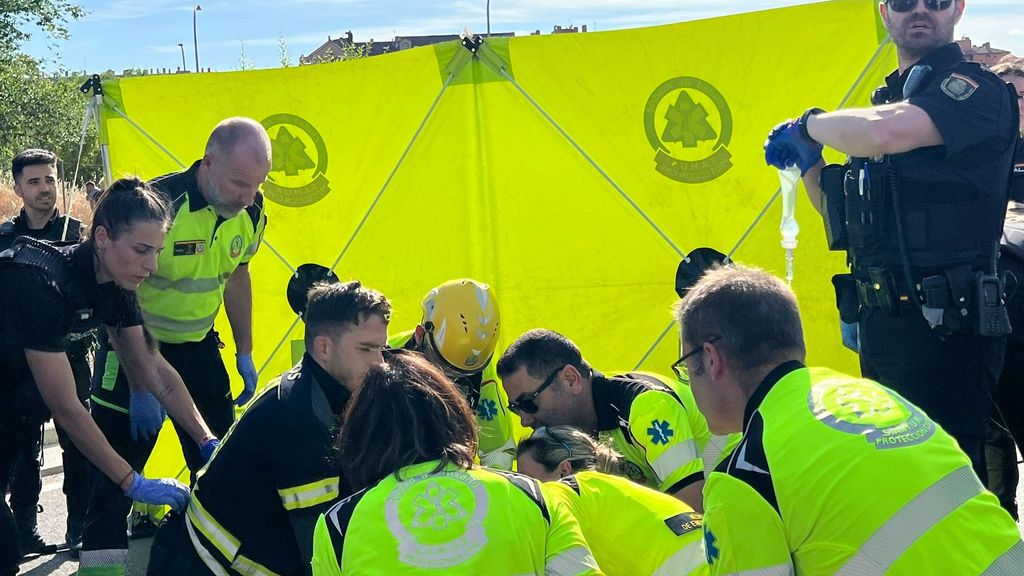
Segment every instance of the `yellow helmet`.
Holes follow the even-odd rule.
[[[499,333],[500,314],[497,302],[489,285],[469,279],[450,280],[431,290],[422,301],[423,313],[421,324],[425,331],[425,344],[435,350],[442,360],[457,372],[468,375],[479,372],[488,364],[495,350]]]

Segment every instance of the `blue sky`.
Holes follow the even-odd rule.
[[[337,38],[350,29],[358,40],[389,40],[397,35],[455,34],[467,27],[480,34],[486,30],[485,0],[282,0],[199,0],[203,10],[197,13],[200,65],[218,71],[240,69],[242,42],[249,57],[259,69],[279,66],[279,38],[283,37],[294,63],[301,54],[308,54],[331,36]],[[71,40],[53,44],[37,33],[23,49],[48,61],[47,67],[97,72],[133,68],[180,68],[183,59],[177,43],[184,44],[186,64],[194,68],[192,25],[194,5],[175,0],[78,0],[90,12],[83,20],[70,24]],[[669,23],[804,3],[785,0],[491,0],[491,32],[513,32],[523,36],[537,29],[548,34],[554,25],[586,25],[592,30],[608,30]],[[970,36],[977,45],[986,41],[1024,56],[1024,0],[968,0],[967,12],[956,33]]]

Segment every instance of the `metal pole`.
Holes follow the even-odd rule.
[[[487,36],[489,39],[491,32],[490,17],[490,13],[489,9],[490,5],[490,0],[486,0],[486,9],[487,31]]]
[[[196,6],[193,12],[193,35],[194,41],[195,63],[195,68],[197,73],[200,72],[199,63],[196,20],[198,11],[202,10],[200,5],[196,5]]]
[[[183,45],[183,43],[178,43],[178,45],[181,51],[182,63],[182,69],[183,71],[187,71],[187,67],[185,59],[185,55]]]

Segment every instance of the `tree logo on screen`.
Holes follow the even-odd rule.
[[[712,181],[732,168],[731,155],[727,148],[732,134],[732,116],[724,96],[708,82],[694,77],[678,77],[666,81],[656,88],[647,101],[644,111],[644,125],[647,138],[655,153],[656,170],[664,176],[683,183],[696,184]]]
[[[323,199],[330,191],[329,181],[325,175],[328,163],[328,154],[325,142],[314,126],[302,118],[291,114],[275,114],[264,119],[261,123],[267,131],[272,144],[272,164],[267,180],[262,187],[265,197],[278,204],[291,207],[302,207],[311,205]]]

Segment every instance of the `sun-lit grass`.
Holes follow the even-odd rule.
[[[80,188],[76,189],[66,186],[69,207],[68,212],[74,217],[82,221],[87,229],[91,221],[91,212],[84,190]],[[11,183],[4,181],[0,181],[0,222],[10,219],[20,211],[22,205],[21,200],[14,192]],[[63,214],[64,210],[64,199],[58,191],[57,205]]]

